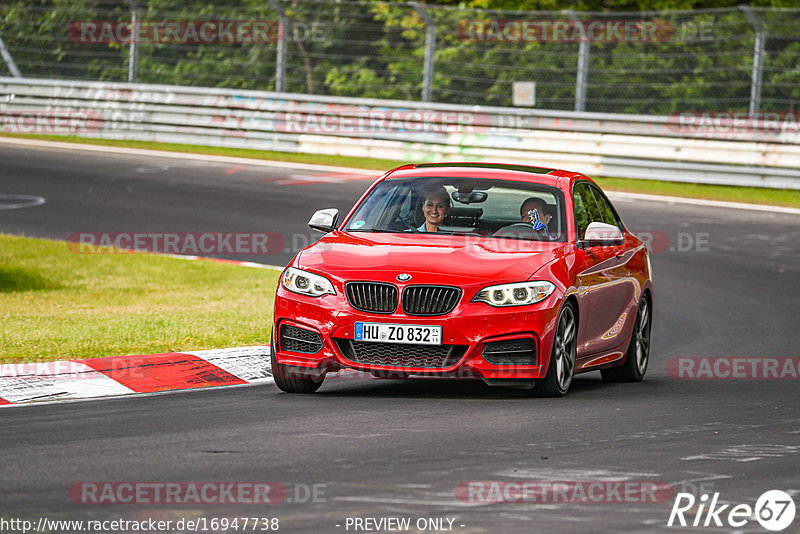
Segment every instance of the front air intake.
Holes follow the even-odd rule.
[[[537,365],[537,357],[536,344],[533,338],[519,338],[492,342],[486,344],[482,356],[488,362],[497,365]]]
[[[415,368],[440,369],[451,367],[459,362],[468,348],[466,345],[437,345],[439,346],[359,341],[349,339],[337,338],[335,341],[339,349],[346,358],[354,362],[373,366]]]
[[[398,289],[394,285],[385,283],[375,282],[349,282],[345,284],[345,291],[348,302],[355,309],[363,312],[383,314],[390,314],[396,311],[398,303]]]
[[[303,329],[287,324],[282,324],[280,330],[280,349],[287,351],[312,354],[319,352],[323,345],[321,337],[318,333],[309,330]]]
[[[422,316],[429,316],[444,315],[452,311],[459,301],[461,294],[461,289],[455,287],[445,286],[423,285],[407,286],[403,292],[403,300],[402,304],[403,310],[407,315]]]

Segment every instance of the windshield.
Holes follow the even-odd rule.
[[[443,177],[439,178],[395,178],[386,180],[377,185],[358,207],[344,229],[351,232],[438,233],[543,241],[565,241],[566,231],[563,196],[560,190],[550,186],[505,180]]]

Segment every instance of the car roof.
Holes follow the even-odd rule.
[[[572,173],[549,168],[514,164],[475,162],[445,162],[441,163],[425,163],[404,165],[386,173],[385,178],[439,177],[448,176],[470,178],[503,179],[558,187],[559,178],[577,176],[584,177],[578,173]]]

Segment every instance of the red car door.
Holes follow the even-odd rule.
[[[624,342],[633,320],[632,307],[637,292],[636,282],[626,264],[635,248],[629,239],[619,245],[586,247],[577,251],[577,281],[580,304],[578,357],[586,357],[611,350]],[[605,198],[588,183],[577,183],[572,194],[579,240],[583,238],[583,234],[590,222],[602,222],[622,226]]]

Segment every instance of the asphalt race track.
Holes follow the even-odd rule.
[[[273,385],[209,390],[96,401],[0,409],[0,516],[73,519],[228,517],[278,517],[281,532],[355,532],[354,518],[449,518],[458,533],[732,531],[733,527],[698,528],[667,528],[675,495],[657,502],[567,502],[470,502],[455,490],[468,481],[550,482],[569,481],[630,481],[666,483],[674,493],[719,494],[719,503],[754,505],[761,493],[778,488],[791,494],[800,508],[800,380],[795,379],[685,379],[667,374],[668,361],[681,357],[797,358],[800,291],[800,215],[639,201],[615,202],[630,230],[652,234],[655,306],[651,362],[645,381],[638,384],[603,384],[597,372],[577,377],[567,398],[533,400],[514,390],[491,389],[478,382],[428,380],[328,379],[316,396],[284,395]],[[0,195],[40,195],[47,203],[36,207],[0,210],[1,232],[64,239],[73,232],[266,231],[281,233],[287,246],[276,254],[233,258],[282,265],[313,236],[304,225],[315,208],[349,208],[371,182],[333,173],[134,156],[0,145]],[[69,487],[85,481],[148,482],[278,482],[288,489],[287,501],[270,505],[91,505],[72,502]],[[739,532],[765,532],[754,517]],[[700,508],[694,505],[685,517],[691,522]],[[318,484],[316,500],[304,490]],[[800,531],[799,518],[785,532]]]

